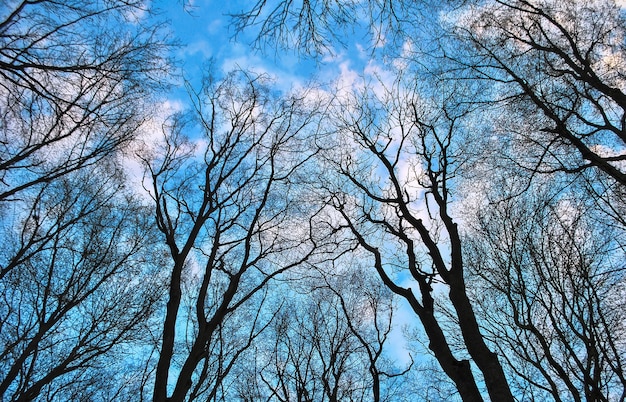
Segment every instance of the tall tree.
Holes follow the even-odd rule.
[[[120,381],[106,384],[98,380],[121,355],[124,348],[141,339],[141,332],[159,296],[158,275],[154,275],[144,254],[146,246],[152,242],[146,211],[123,188],[120,177],[112,175],[100,167],[68,175],[42,187],[33,199],[24,198],[16,208],[27,206],[11,218],[5,217],[1,233],[5,241],[1,256],[3,272],[1,281],[0,334],[0,395],[7,400],[68,400],[89,395],[112,399],[117,387],[124,388],[123,378],[125,369],[114,375],[105,374]]]
[[[491,91],[485,98],[499,113],[489,131],[494,134],[491,141],[498,151],[490,155],[492,167],[498,166],[500,178],[490,173],[485,176],[493,182],[482,187],[487,195],[487,207],[479,209],[478,231],[472,231],[468,257],[477,286],[492,297],[476,297],[484,309],[484,318],[504,356],[509,356],[508,367],[519,379],[518,391],[536,399],[573,400],[618,400],[624,397],[622,317],[614,313],[623,310],[623,302],[611,296],[624,285],[624,184],[626,139],[624,135],[624,13],[613,1],[560,2],[542,1],[492,1],[460,13],[454,21],[456,35],[469,46],[449,55],[474,79],[494,83]]]
[[[142,337],[141,329],[151,313],[158,289],[147,276],[151,267],[142,254],[151,239],[144,208],[126,187],[118,162],[119,154],[133,138],[146,117],[142,106],[157,84],[155,79],[167,70],[167,64],[161,54],[165,47],[159,27],[139,18],[147,10],[138,2],[26,1],[4,2],[0,13],[0,241],[4,246],[0,254],[0,325],[2,329],[0,347],[0,398],[8,400],[72,400],[86,397],[112,399],[129,392],[123,370],[107,369],[127,346]],[[106,376],[120,381],[103,382]]]
[[[361,266],[344,261],[333,265],[331,271],[320,273],[322,277],[303,271],[304,280],[296,275],[273,290],[282,295],[280,312],[255,350],[253,362],[243,369],[239,384],[239,395],[242,400],[297,401],[377,401],[389,400],[395,391],[394,382],[411,368],[397,370],[387,357],[395,302],[389,291]]]
[[[475,286],[475,298],[480,306],[483,323],[493,344],[497,346],[506,362],[507,370],[514,374],[517,392],[522,398],[532,400],[553,400],[598,401],[621,400],[626,396],[626,383],[624,375],[625,336],[622,292],[626,283],[623,267],[624,257],[615,240],[624,234],[619,228],[605,226],[595,218],[593,208],[577,190],[565,189],[553,178],[544,178],[541,184],[533,183],[532,190],[516,197],[503,197],[508,191],[501,188],[492,192],[491,197],[500,194],[489,207],[478,211],[474,231],[468,232],[466,256]]]
[[[199,131],[193,131],[193,125],[183,125],[184,117],[179,115],[165,133],[163,145],[152,160],[146,160],[157,225],[168,248],[171,260],[167,307],[165,311],[162,336],[155,376],[153,396],[155,401],[194,399],[213,400],[217,398],[224,381],[240,356],[271,321],[272,312],[262,312],[264,288],[274,277],[306,260],[314,249],[308,240],[308,218],[298,211],[307,210],[306,200],[300,198],[295,184],[300,170],[311,156],[306,147],[305,135],[314,116],[298,96],[279,96],[267,86],[267,77],[238,70],[217,81],[208,76],[199,92],[190,91],[194,108],[190,118]],[[189,129],[189,138],[183,134]]]
[[[466,110],[443,104],[440,109],[422,98],[416,86],[407,86],[399,81],[381,95],[368,88],[342,105],[336,118],[342,146],[338,152],[330,154],[329,163],[345,180],[336,185],[329,184],[330,203],[342,219],[328,222],[335,232],[349,233],[356,244],[371,256],[372,264],[385,285],[396,294],[406,299],[424,327],[431,350],[444,371],[455,383],[463,400],[472,401],[482,400],[480,380],[475,378],[470,362],[475,363],[481,372],[490,397],[494,400],[513,400],[504,372],[496,354],[490,349],[482,333],[466,289],[461,235],[450,208],[454,180],[464,162],[464,154],[460,145],[465,139],[463,125]],[[465,352],[470,359],[455,356],[450,338],[455,334],[447,333],[434,299],[444,293],[455,312],[456,329],[461,335]],[[426,207],[427,214],[419,210]]]
[[[410,299],[412,291],[394,281],[387,258],[402,256],[404,265],[418,267],[412,277],[423,290],[420,307],[428,306],[428,294],[442,282],[450,286],[451,303],[462,332],[468,318],[475,329],[482,318],[467,310],[461,315],[458,302],[468,282],[481,287],[481,278],[453,274],[469,266],[502,294],[469,292],[478,307],[487,295],[507,299],[509,312],[534,312],[517,323],[513,318],[498,328],[520,335],[528,343],[520,344],[511,333],[507,339],[525,351],[527,364],[535,364],[546,383],[538,385],[528,373],[508,371],[531,389],[545,388],[555,400],[563,396],[557,382],[569,382],[568,391],[573,398],[604,400],[611,381],[621,390],[621,335],[607,336],[607,343],[597,342],[605,328],[599,321],[616,322],[610,310],[623,308],[622,304],[608,306],[604,303],[607,282],[617,287],[624,269],[604,259],[624,258],[624,194],[626,154],[624,99],[624,12],[615,1],[486,0],[453,2],[461,6],[428,20],[431,27],[439,25],[438,37],[418,35],[425,20],[408,17],[407,10],[422,11],[422,4],[414,1],[329,2],[323,0],[300,3],[276,0],[256,2],[251,12],[235,15],[241,27],[252,26],[264,37],[314,53],[324,52],[340,42],[335,24],[357,24],[353,15],[366,15],[377,46],[385,44],[384,28],[391,37],[413,46],[402,61],[405,70],[418,73],[417,79],[426,79],[435,71],[442,80],[420,96],[440,105],[434,119],[415,118],[401,92],[379,102],[368,94],[362,104],[347,107],[355,112],[343,127],[355,137],[355,146],[335,158],[339,170],[349,179],[343,188],[331,187],[333,200],[346,226],[335,223],[334,229],[347,228],[374,258],[381,276],[392,289]],[[501,185],[512,191],[480,211],[486,218],[463,264],[460,232],[449,208],[452,177],[473,158],[455,147],[455,134],[464,123],[463,112],[444,107],[433,99],[451,100],[457,105],[473,105],[492,120],[490,126],[471,123],[488,147],[479,170],[468,173],[475,187],[489,191]],[[533,181],[546,180],[558,189],[575,188],[577,201],[572,205],[587,211],[581,215],[555,208],[552,200],[543,199]],[[406,250],[415,249],[411,231],[425,244],[422,253],[390,251],[397,238]],[[484,92],[444,91],[451,81],[483,88]],[[423,190],[429,217],[418,215],[415,188]],[[538,297],[549,289],[578,305]],[[491,352],[472,354],[473,341],[465,331],[463,342],[472,358]],[[502,246],[507,231],[527,233]],[[545,312],[552,324],[538,329],[535,321]],[[570,348],[556,357],[546,345]],[[553,380],[555,365],[569,365],[577,369],[563,369]],[[410,164],[407,149],[425,162]],[[583,329],[562,329],[560,320]],[[552,275],[547,272],[554,265],[562,268]],[[577,360],[581,354],[591,356],[587,362]],[[535,312],[541,299],[545,310]],[[474,192],[472,201],[485,200]],[[518,262],[521,255],[533,264]],[[501,290],[501,283],[516,284]],[[476,361],[486,378],[485,367]],[[422,272],[424,266],[432,268],[432,272]],[[590,221],[596,222],[596,228],[589,229]],[[470,378],[469,368],[461,378]],[[593,318],[595,325],[582,323]],[[579,243],[581,235],[589,246]],[[557,332],[549,336],[543,329]],[[413,178],[405,171],[408,164]]]
[[[159,26],[148,25],[133,17],[133,13],[146,12],[141,2],[25,1],[12,3],[2,10],[0,25],[0,103],[1,107],[0,130],[0,201],[11,200],[23,191],[51,181],[110,156],[131,140],[146,117],[141,109],[160,75],[166,72],[167,65],[163,57],[164,44]]]
[[[355,32],[361,32],[370,35],[372,49],[384,48],[385,52],[395,53],[407,40],[411,41],[418,38],[414,35],[421,31],[422,25],[429,31],[436,27],[440,11],[447,12],[472,0],[449,0],[438,2],[408,0],[381,0],[355,1],[313,0],[298,2],[287,0],[255,0],[247,7],[231,13],[236,32],[249,31],[256,37],[254,44],[258,47],[280,48],[299,51],[306,55],[315,57],[340,53],[340,48],[353,45],[347,42],[346,38],[352,38]]]

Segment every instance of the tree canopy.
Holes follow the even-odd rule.
[[[626,401],[626,43],[626,4],[612,0],[450,0],[437,3],[410,0],[328,1],[261,0],[223,5],[224,16],[202,2],[175,5],[212,29],[226,19],[233,45],[257,58],[288,57],[297,73],[284,78],[261,66],[246,66],[219,52],[196,67],[197,51],[176,40],[176,20],[142,1],[83,1],[21,0],[0,5],[0,242],[0,399],[10,401],[486,401]],[[363,65],[360,77],[350,63]]]

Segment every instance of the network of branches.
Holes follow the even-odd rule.
[[[0,3],[0,256],[0,401],[265,401],[270,402],[403,401],[626,401],[626,3],[615,0],[452,0],[436,2],[413,0],[254,0],[232,9],[228,17],[237,39],[254,37],[249,47],[261,56],[286,52],[319,61],[316,69],[353,45],[355,31],[370,44],[360,52],[375,73],[350,81],[311,81],[288,90],[269,74],[241,68],[224,71],[214,59],[201,77],[189,77],[167,22],[143,0],[14,0]],[[166,107],[172,84],[186,89],[184,105],[172,111]],[[198,18],[211,20],[211,12],[197,5]]]

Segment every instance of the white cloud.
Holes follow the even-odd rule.
[[[207,59],[213,55],[213,49],[209,42],[203,40],[200,41],[195,41],[184,47],[182,53],[184,58],[191,56],[195,56],[197,55],[203,58]]]
[[[163,127],[169,117],[174,114],[183,110],[183,104],[178,101],[166,100],[154,106],[154,114],[142,126],[139,131],[138,135],[121,158],[128,178],[129,186],[138,194],[147,196],[143,186],[145,168],[143,159],[149,160],[154,156],[158,149],[163,143]]]

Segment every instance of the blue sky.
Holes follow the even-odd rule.
[[[194,81],[201,76],[208,60],[213,59],[219,69],[227,71],[238,66],[242,68],[264,71],[282,78],[283,80],[296,82],[302,80],[313,73],[314,63],[308,59],[307,67],[303,68],[305,60],[293,53],[289,54],[284,53],[274,56],[272,49],[268,49],[266,54],[253,50],[249,44],[253,38],[247,32],[238,36],[237,41],[233,37],[235,33],[231,27],[229,13],[242,9],[239,4],[247,2],[234,1],[198,0],[185,5],[178,1],[164,2],[163,7],[166,11],[166,17],[170,20],[174,35],[181,42],[181,48],[176,52],[178,57],[181,61],[186,78]]]
[[[274,48],[266,47],[261,51],[253,49],[252,44],[254,37],[251,31],[240,33],[235,39],[229,14],[251,7],[252,0],[191,0],[184,3],[180,1],[160,1],[155,4],[169,21],[175,38],[180,42],[181,46],[176,52],[176,56],[181,61],[184,77],[194,83],[198,83],[209,60],[213,59],[216,67],[224,72],[237,68],[251,69],[257,72],[264,72],[273,76],[279,89],[286,90],[305,85],[314,78],[326,84],[331,83],[343,76],[344,79],[354,80],[361,76],[372,72],[368,49],[368,39],[366,34],[355,34],[346,44],[345,48],[336,48],[334,55],[314,60],[295,51],[278,51]],[[183,92],[174,90],[175,97],[185,97]]]

